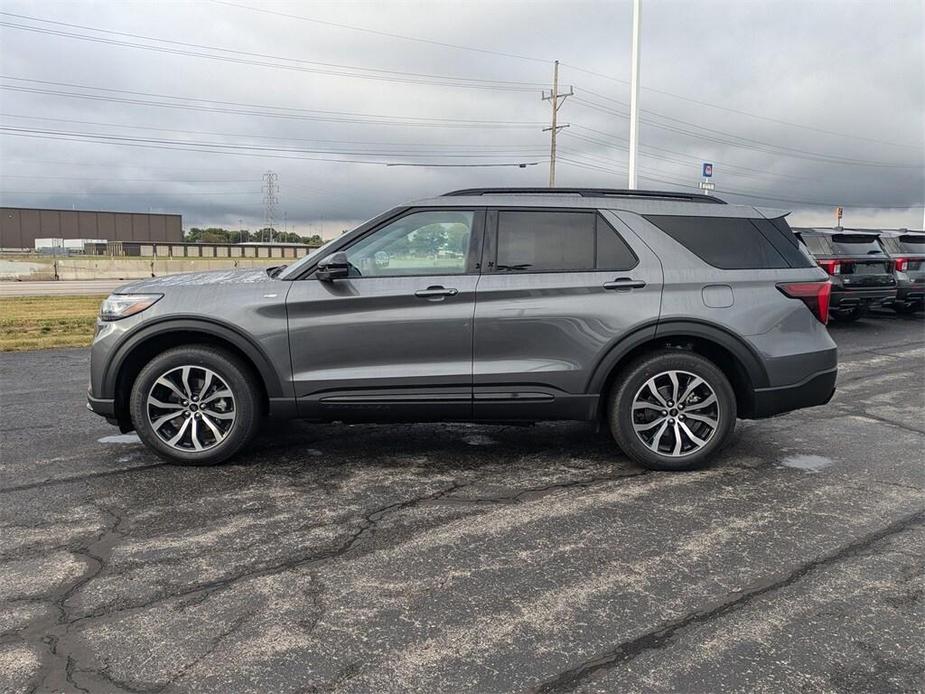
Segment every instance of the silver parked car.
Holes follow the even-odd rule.
[[[795,239],[781,212],[726,204],[717,198],[683,193],[594,189],[520,189],[468,189],[391,209],[288,267],[179,275],[128,283],[103,302],[92,351],[89,407],[126,431],[133,429],[158,455],[183,464],[212,464],[234,455],[253,437],[263,416],[358,422],[420,421],[533,422],[543,420],[596,420],[608,427],[622,450],[639,463],[657,469],[685,470],[708,462],[728,439],[737,418],[759,418],[828,402],[834,391],[837,366],[836,348],[825,327],[831,286],[827,277]]]

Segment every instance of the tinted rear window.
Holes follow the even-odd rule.
[[[925,255],[925,235],[904,235],[899,237],[899,241],[903,252],[921,255]]]
[[[883,251],[878,241],[876,236],[861,234],[834,234],[831,238],[831,244],[836,255],[853,256],[876,255],[882,254]]]
[[[499,214],[497,241],[497,270],[501,272],[530,272],[608,270],[630,269],[636,265],[637,259],[625,242],[609,224],[595,212],[539,211],[518,211],[502,210]]]
[[[781,227],[787,223],[782,220],[706,217],[698,217],[663,215],[646,215],[645,218],[709,264],[720,269],[767,269],[797,267],[809,267],[813,264],[800,250],[788,225],[785,235]]]
[[[805,233],[800,236],[810,252],[815,256],[828,256],[833,254],[831,246],[827,237],[810,235]]]

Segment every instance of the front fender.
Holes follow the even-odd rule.
[[[103,375],[101,397],[110,398],[115,396],[118,376],[129,355],[136,349],[151,339],[174,333],[198,333],[208,335],[226,342],[241,351],[252,363],[259,372],[269,398],[285,396],[279,376],[270,359],[261,346],[251,337],[236,327],[218,320],[201,317],[167,317],[142,324],[135,329],[125,334],[114,348]]]

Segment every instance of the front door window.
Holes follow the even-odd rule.
[[[422,276],[464,274],[473,227],[473,211],[434,210],[409,214],[377,230],[347,249],[346,254],[351,267],[350,277]]]

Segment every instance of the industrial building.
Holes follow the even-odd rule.
[[[178,214],[129,213],[121,212],[0,207],[0,249],[34,249],[36,239],[50,238],[61,239],[98,239],[113,242],[183,242],[182,216]]]

